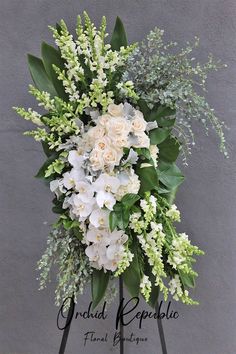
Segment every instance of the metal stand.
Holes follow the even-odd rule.
[[[158,326],[159,335],[161,343],[162,350],[162,354],[168,354],[167,351],[165,339],[164,332],[162,324],[162,320],[159,318],[157,318],[157,322]],[[156,310],[158,313],[159,306],[159,302],[157,302]]]
[[[69,333],[70,330],[71,320],[70,320],[73,315],[74,307],[75,306],[73,298],[71,300],[68,314],[66,324],[63,331],[63,335],[59,351],[59,354],[65,354],[65,350]],[[168,354],[167,351],[165,339],[164,332],[161,319],[159,317],[157,320],[158,328],[158,330],[160,338],[162,350],[162,354]],[[120,354],[124,354],[124,327],[122,323],[122,321],[120,321]],[[123,295],[123,281],[121,275],[119,278],[119,296],[120,304],[124,296]],[[158,313],[159,304],[160,303],[157,303],[156,310]]]
[[[124,327],[122,323],[122,321],[120,321],[120,354],[124,354]],[[123,280],[121,275],[119,278],[119,296],[120,304],[123,300]]]
[[[75,303],[74,305],[74,300],[75,299],[71,298],[70,305],[67,318],[66,324],[64,328],[63,333],[62,339],[59,351],[59,354],[64,354],[66,346],[69,333],[71,324],[71,319],[73,315]]]

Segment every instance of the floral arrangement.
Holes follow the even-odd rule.
[[[143,42],[128,45],[124,27],[118,17],[109,44],[106,29],[106,18],[102,18],[101,26],[97,29],[85,12],[82,20],[79,15],[75,35],[70,34],[63,20],[51,29],[58,48],[42,43],[42,60],[30,54],[28,60],[34,86],[30,85],[29,91],[36,99],[45,112],[38,113],[32,109],[14,108],[19,115],[37,125],[36,129],[24,133],[41,142],[47,159],[35,177],[45,179],[54,195],[53,210],[59,216],[49,236],[46,250],[38,264],[42,289],[50,278],[50,269],[55,263],[58,267],[58,284],[56,290],[56,303],[60,304],[64,299],[82,294],[87,283],[91,281],[93,307],[97,306],[102,299],[114,295],[113,280],[121,276],[131,296],[142,295],[151,306],[155,306],[160,292],[166,300],[169,294],[187,304],[198,304],[189,295],[189,288],[194,287],[197,274],[193,269],[194,255],[202,255],[203,251],[192,245],[186,233],[179,233],[174,224],[180,221],[180,213],[174,202],[176,191],[185,178],[175,163],[181,153],[185,164],[195,139],[191,124],[195,120],[201,122],[208,133],[208,126],[212,126],[220,139],[220,148],[227,157],[224,134],[224,123],[217,118],[213,110],[199,93],[199,87],[204,92],[208,72],[220,68],[222,64],[210,57],[206,64],[199,64],[190,54],[198,45],[197,38],[193,44],[187,43],[186,48],[178,50],[176,43],[164,43],[162,30],[154,29]]]

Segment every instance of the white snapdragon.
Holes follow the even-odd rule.
[[[170,209],[166,212],[166,216],[170,218],[172,221],[176,221],[179,222],[180,220],[180,211],[178,210],[176,205],[174,204],[172,205],[171,205]]]
[[[176,301],[180,300],[179,299],[183,294],[183,292],[179,275],[176,274],[169,282],[169,290],[171,294]]]
[[[149,300],[152,287],[151,281],[150,281],[148,276],[145,275],[144,274],[140,284],[140,291],[143,295],[146,301],[148,302]]]

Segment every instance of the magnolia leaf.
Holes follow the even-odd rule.
[[[112,219],[111,221],[115,223],[110,225],[112,226],[116,225],[119,229],[124,230],[125,230],[128,225],[129,221],[130,214],[129,209],[125,205],[120,203],[116,203],[113,209],[112,215],[111,217],[113,220],[113,212],[117,215],[114,218],[114,222]]]
[[[121,200],[121,203],[125,205],[125,207],[130,208],[140,199],[140,196],[136,194],[128,193],[130,194],[126,194]]]
[[[168,138],[164,140],[161,144],[158,145],[159,151],[159,159],[168,162],[172,162],[176,161],[180,151],[180,144],[177,139],[172,137],[168,137]]]
[[[184,177],[179,168],[173,163],[169,163],[161,161],[160,160],[158,167],[158,171],[157,169],[159,179],[162,184],[167,187],[170,192],[173,188],[179,187],[178,186],[184,181]]]
[[[45,173],[48,168],[51,164],[52,162],[56,160],[57,157],[58,159],[59,154],[58,152],[54,152],[46,161],[41,167],[35,176],[37,178],[45,178]]]
[[[138,245],[133,242],[133,243],[130,247],[131,251],[134,255],[133,259],[129,267],[123,272],[122,276],[126,287],[132,297],[138,297],[139,295],[140,290],[141,274],[140,266],[138,258],[138,254],[137,249]]]
[[[157,128],[155,129],[150,131],[149,135],[151,144],[156,145],[161,143],[170,135],[171,129],[172,128]]]
[[[66,101],[68,101],[68,96],[65,92],[64,85],[63,87],[62,81],[57,78],[57,75],[52,65],[54,64],[55,65],[61,69],[64,69],[64,63],[61,57],[59,50],[56,49],[50,45],[44,42],[43,41],[41,48],[41,52],[44,66],[47,73],[52,82],[59,97]]]
[[[109,227],[111,232],[114,231],[115,227],[116,228],[118,224],[118,218],[115,212],[116,211],[111,211],[109,215]]]
[[[47,74],[42,60],[30,54],[28,54],[28,63],[31,76],[35,85],[40,91],[44,91],[49,93],[52,97],[57,96],[57,93],[48,75]]]
[[[91,283],[92,299],[93,303],[92,307],[94,310],[103,298],[104,296],[109,282],[110,272],[106,272],[105,274],[104,270],[100,270],[94,269],[91,278]]]
[[[141,195],[145,193],[146,191],[150,191],[157,188],[158,184],[158,177],[156,169],[152,166],[145,167],[141,168],[140,165],[136,170],[136,172],[138,175],[140,179],[141,184],[139,192]]]
[[[127,38],[124,26],[120,18],[118,17],[117,17],[111,40],[111,46],[112,50],[120,51],[120,47],[127,47],[128,43],[127,42]]]
[[[183,287],[187,287],[194,288],[195,286],[195,279],[196,275],[183,273],[182,271],[179,271],[179,275],[183,285],[185,286]]]

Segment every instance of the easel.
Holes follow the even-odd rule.
[[[71,323],[70,318],[71,320],[72,313],[74,310],[74,303],[73,299],[71,299],[67,320],[63,334],[61,343],[59,351],[59,354],[66,354],[65,351]],[[163,354],[167,354],[167,352],[164,333],[161,319],[159,318],[158,317],[157,322],[159,335],[161,343],[162,353]],[[121,337],[120,344],[120,354],[124,354],[124,341],[121,339],[124,338],[124,327],[120,320],[120,339]],[[119,294],[120,302],[123,298],[123,282],[121,276],[119,279]],[[156,307],[158,311],[159,306],[158,302]]]

